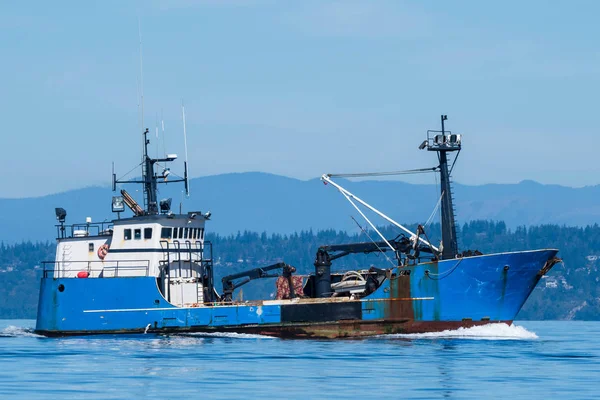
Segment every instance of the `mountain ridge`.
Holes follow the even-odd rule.
[[[210,210],[213,216],[206,229],[222,234],[229,234],[247,230],[274,233],[290,233],[295,231],[329,229],[352,231],[359,229],[351,218],[356,212],[333,187],[324,187],[318,178],[303,180],[262,172],[242,172],[206,176],[190,179],[191,198],[183,200],[183,210]],[[583,226],[600,222],[600,185],[573,188],[559,185],[546,185],[528,179],[515,184],[495,184],[473,185],[453,184],[458,225],[473,220],[503,220],[510,229],[522,225],[552,224]],[[109,187],[92,186],[36,197],[16,199],[0,197],[0,241],[11,243],[27,240],[37,241],[52,240],[55,236],[54,207],[67,208],[67,223],[83,222],[88,215],[96,222],[116,218],[110,211],[111,192]],[[432,212],[439,198],[439,190],[432,184],[414,184],[401,181],[377,180],[351,181],[338,179],[343,186],[400,223],[424,223]],[[160,185],[159,198],[173,197],[173,211],[178,211],[182,196],[180,185]],[[141,187],[127,186],[127,190],[141,202]]]

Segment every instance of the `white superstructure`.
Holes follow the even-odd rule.
[[[199,212],[179,215],[170,214],[152,215],[115,220],[110,224],[91,224],[66,226],[62,225],[62,236],[57,239],[57,247],[53,273],[54,277],[77,277],[89,279],[97,279],[117,277],[132,277],[151,276],[157,278],[157,282],[163,294],[173,304],[183,306],[203,303],[204,297],[202,282],[205,264],[209,259],[205,255],[204,231],[206,216]]]

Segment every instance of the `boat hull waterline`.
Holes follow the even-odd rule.
[[[371,294],[359,299],[340,297],[254,301],[226,304],[220,303],[202,304],[197,307],[178,307],[168,302],[159,291],[156,277],[113,277],[89,279],[44,277],[41,282],[36,333],[48,336],[121,333],[222,332],[250,333],[281,337],[322,338],[364,337],[384,334],[433,332],[498,322],[511,323],[541,278],[553,264],[558,250],[545,249],[529,251],[493,254],[422,263],[412,266],[399,267]]]

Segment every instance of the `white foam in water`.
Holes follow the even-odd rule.
[[[0,336],[9,337],[44,337],[33,333],[33,329],[29,328],[18,327],[11,325],[1,330],[0,332]]]
[[[184,334],[187,335],[202,337],[213,337],[224,338],[245,339],[275,339],[275,337],[263,335],[255,334],[240,333],[230,332],[196,332],[194,333]]]
[[[462,339],[485,340],[527,340],[538,339],[537,335],[523,327],[515,325],[508,325],[504,323],[495,323],[467,328],[459,328],[455,330],[446,330],[439,332],[434,332],[415,334],[402,334],[382,335],[381,337],[391,338],[424,339],[434,339],[443,338]]]

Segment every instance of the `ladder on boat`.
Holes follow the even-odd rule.
[[[168,301],[171,301],[171,280],[175,278],[194,278],[196,285],[196,303],[198,304],[215,300],[211,294],[213,290],[205,292],[204,287],[214,288],[212,264],[212,242],[203,241],[196,241],[192,242],[188,240],[182,243],[178,241],[170,242],[164,239],[160,243],[163,254],[163,258],[159,263],[161,273],[163,294]],[[209,257],[205,259],[205,248],[208,248],[208,253]],[[205,293],[209,293],[206,299]],[[195,270],[195,266],[200,267]]]

